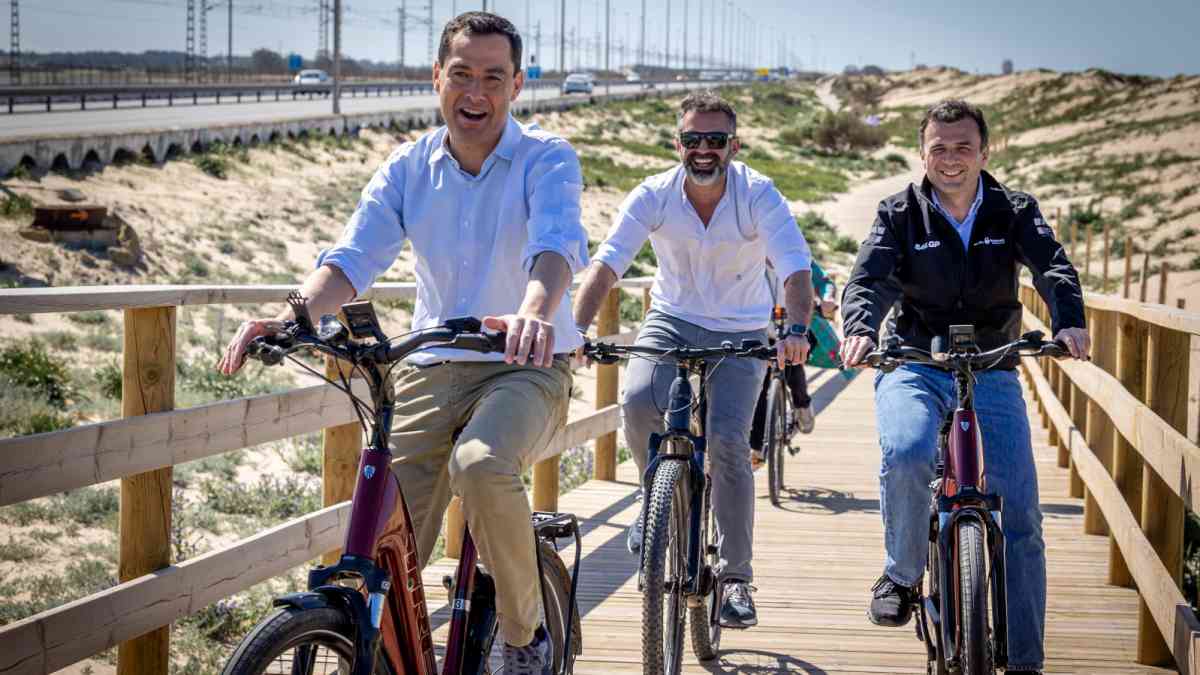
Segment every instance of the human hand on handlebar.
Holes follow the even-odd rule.
[[[553,364],[554,334],[554,327],[551,322],[532,315],[509,314],[498,316],[487,316],[482,319],[483,325],[489,329],[503,331],[507,334],[504,363],[523,365],[528,361],[530,365],[537,367],[549,367]]]
[[[787,365],[799,365],[805,363],[810,349],[810,345],[806,336],[790,335],[776,345],[776,357],[778,366],[782,369]]]
[[[1073,358],[1080,360],[1086,360],[1090,359],[1090,349],[1091,345],[1090,336],[1087,330],[1082,328],[1064,328],[1059,331],[1054,339],[1064,344],[1067,348]]]
[[[277,335],[283,332],[284,326],[283,322],[275,319],[258,319],[243,322],[227,346],[216,366],[217,370],[224,375],[230,376],[236,373],[245,362],[247,346],[256,338],[268,335]]]
[[[873,339],[868,336],[851,336],[844,339],[842,342],[839,354],[844,366],[862,368],[866,367],[864,360],[867,355],[875,349],[876,345]]]

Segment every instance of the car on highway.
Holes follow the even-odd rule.
[[[579,93],[592,94],[594,89],[594,80],[591,74],[585,73],[570,73],[564,80],[562,87],[562,94]]]
[[[299,72],[295,75],[292,81],[293,85],[299,93],[328,93],[328,86],[331,81],[330,77],[325,71],[317,69],[306,69]]]

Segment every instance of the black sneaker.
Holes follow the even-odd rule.
[[[757,625],[757,613],[751,594],[751,590],[756,590],[746,582],[738,581],[730,581],[725,583],[722,594],[723,600],[720,613],[719,622],[722,627],[734,629],[744,629]]]
[[[1042,675],[1042,671],[1034,670],[1005,670],[1006,675]]]
[[[533,639],[527,646],[517,647],[505,643],[503,649],[504,675],[553,675],[553,661],[550,642],[548,634],[543,626],[539,626],[535,631]]]
[[[868,612],[868,617],[872,623],[882,626],[897,627],[907,625],[912,615],[917,595],[915,589],[897,584],[884,574],[877,581],[872,588],[873,596]]]

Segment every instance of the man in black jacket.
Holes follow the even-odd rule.
[[[950,324],[973,324],[979,349],[987,350],[1015,340],[1020,334],[1019,264],[1030,268],[1036,288],[1051,308],[1054,337],[1065,343],[1074,358],[1085,358],[1090,348],[1078,275],[1029,194],[1008,190],[984,170],[988,159],[987,124],[980,110],[962,101],[946,100],[928,109],[918,131],[926,180],[882,201],[872,230],[861,247],[843,298],[845,340],[840,354],[847,365],[858,365],[877,343],[879,327],[887,311],[899,300],[894,333],[904,344],[929,350],[933,336],[946,336]],[[907,365],[876,377],[876,413],[882,451],[880,480],[886,554],[884,573],[874,586],[868,617],[878,625],[897,626],[907,624],[927,556],[929,482],[933,481],[937,434],[942,419],[956,404],[952,374],[924,365]],[[1045,562],[1036,474],[1024,401],[1015,370],[1015,357],[977,375],[975,398],[984,448],[987,486],[1004,498],[1002,519],[1007,560],[1009,673],[1038,673],[1044,661]]]

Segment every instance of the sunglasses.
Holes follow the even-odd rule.
[[[708,148],[717,150],[724,149],[730,139],[735,137],[727,132],[682,132],[679,136],[680,142],[683,147],[690,150],[700,147],[701,141],[705,141]]]

